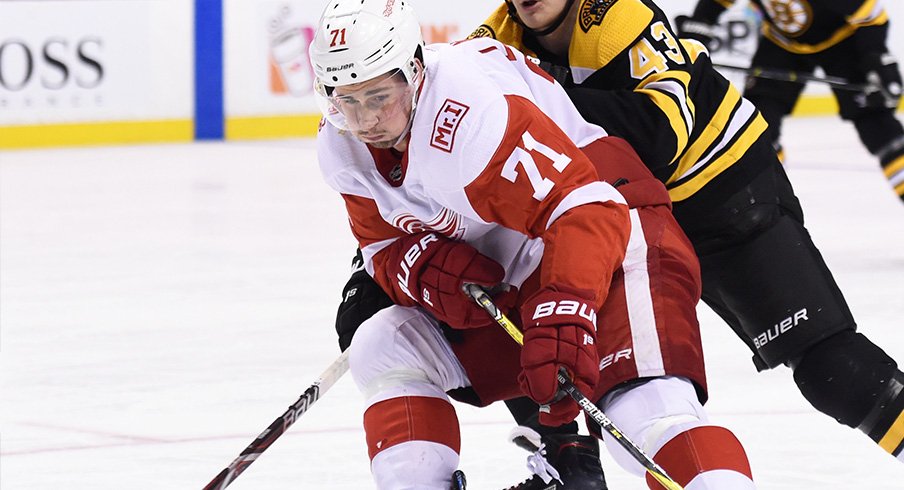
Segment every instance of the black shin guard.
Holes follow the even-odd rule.
[[[904,415],[904,373],[898,370],[896,362],[863,335],[852,331],[844,331],[826,339],[813,347],[801,358],[792,362],[794,379],[805,398],[818,410],[836,419],[839,423],[858,428],[867,434],[888,452],[897,456],[901,451],[904,440]]]

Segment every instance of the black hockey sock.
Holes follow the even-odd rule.
[[[899,197],[904,198],[904,133],[896,139],[892,141],[882,148],[878,154],[884,174]]]
[[[862,142],[871,153],[877,156],[884,173],[892,187],[899,196],[904,200],[904,128],[892,110],[887,112],[873,113],[866,114],[852,121]]]
[[[865,433],[887,452],[900,459],[904,448],[904,373],[896,371],[893,376],[887,383],[885,389],[880,393],[876,404],[858,428]]]
[[[818,410],[836,419],[839,423],[858,428],[867,434],[885,450],[896,457],[901,454],[904,442],[904,374],[898,369],[895,361],[863,335],[849,330],[834,335],[813,346],[803,357],[792,363],[794,379],[804,396]]]

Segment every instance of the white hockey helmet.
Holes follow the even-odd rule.
[[[363,82],[399,69],[410,83],[415,82],[417,71],[415,60],[420,54],[423,44],[421,29],[408,0],[330,0],[321,17],[310,50],[310,57],[316,77],[315,87],[321,95],[328,96],[333,87]]]

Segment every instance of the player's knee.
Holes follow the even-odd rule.
[[[739,214],[731,222],[731,232],[738,237],[743,238],[755,235],[771,227],[778,219],[780,215],[780,209],[778,205],[774,203],[760,203],[741,210]]]
[[[381,400],[404,394],[443,397],[445,390],[437,384],[435,371],[443,367],[444,359],[437,359],[437,352],[444,352],[433,326],[417,309],[394,306],[380,311],[360,326],[349,349],[349,369],[359,389],[371,404]]]
[[[788,180],[781,166],[777,163],[761,171],[749,184],[732,195],[725,204],[730,216],[726,221],[723,232],[727,241],[733,243],[746,243],[765,232],[775,227],[780,220],[789,218],[799,222],[802,219],[798,201]]]
[[[386,314],[382,315],[378,313],[362,323],[352,341],[349,352],[349,367],[351,375],[359,386],[369,384],[370,378],[391,368],[393,354],[390,350],[392,346],[391,340],[394,336],[397,328]]]
[[[706,424],[707,418],[704,410],[698,399],[694,385],[685,378],[676,377],[655,378],[642,384],[618,391],[604,398],[602,408],[619,429],[648,455],[656,454],[668,441],[678,434]],[[618,464],[628,471],[638,475],[644,475],[644,468],[611,437],[604,433],[604,440],[609,451]]]
[[[818,410],[834,418],[840,423],[853,427],[860,425],[885,391],[889,381],[897,370],[895,362],[885,352],[862,335],[852,330],[845,330],[823,340],[812,347],[801,357],[791,362],[794,373],[794,379],[805,398]]]

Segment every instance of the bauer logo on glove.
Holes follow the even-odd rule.
[[[573,300],[561,300],[557,302],[553,301],[538,304],[533,315],[532,320],[537,320],[554,315],[578,315],[588,320],[596,327],[596,320],[597,316],[595,310],[586,303]]]
[[[429,243],[439,241],[435,233],[429,233],[424,235],[411,246],[404,255],[399,264],[400,272],[396,274],[399,288],[412,299],[416,299],[411,293],[409,287],[412,266],[417,262],[427,248]],[[424,289],[424,300],[428,299],[428,293]]]
[[[462,292],[462,285],[468,283],[490,288],[498,287],[505,277],[505,271],[501,265],[466,242],[457,241],[435,232],[422,232],[400,238],[383,252],[391,255],[387,262],[393,265],[389,274],[395,288],[409,297],[426,310],[435,318],[453,328],[461,329],[483,327],[492,324],[492,320]],[[502,293],[494,299],[502,306],[511,307],[516,296],[515,289]]]

